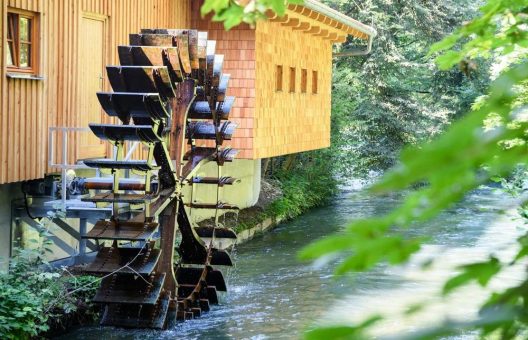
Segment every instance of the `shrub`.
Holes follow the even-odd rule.
[[[62,323],[63,318],[68,319],[78,310],[78,306],[89,307],[89,302],[95,291],[95,286],[89,284],[96,279],[91,277],[75,277],[65,270],[68,276],[62,274],[57,270],[52,269],[44,260],[44,255],[48,250],[51,242],[44,237],[45,241],[36,249],[15,249],[15,256],[11,259],[8,272],[0,273],[0,339],[29,339],[50,330],[50,324],[55,328]],[[89,317],[94,317],[95,313],[89,313]]]
[[[280,183],[283,196],[271,204],[266,211],[268,215],[286,218],[293,218],[314,207],[321,206],[329,202],[335,195],[338,191],[338,182],[332,169],[332,162],[328,156],[330,152],[325,150],[304,153],[299,155],[296,166],[288,170],[281,170],[275,176]]]

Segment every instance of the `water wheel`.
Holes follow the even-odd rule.
[[[232,229],[217,224],[213,227],[194,227],[187,213],[182,198],[182,188],[186,185],[216,185],[217,189],[235,183],[235,178],[220,176],[222,164],[233,161],[236,150],[221,147],[224,141],[230,140],[236,125],[227,121],[234,98],[225,95],[230,75],[222,74],[223,56],[215,54],[215,42],[207,39],[207,33],[194,30],[160,29],[146,29],[137,34],[130,34],[130,46],[118,46],[120,66],[107,66],[107,73],[113,92],[96,93],[106,114],[119,120],[120,125],[90,124],[90,128],[96,136],[111,143],[116,150],[114,159],[85,160],[87,166],[112,170],[113,180],[107,184],[87,183],[88,188],[107,189],[83,200],[112,206],[112,218],[98,222],[85,238],[105,241],[94,261],[85,268],[86,273],[104,277],[93,301],[105,305],[101,325],[164,329],[170,321],[197,317],[209,310],[209,306],[218,302],[217,291],[226,291],[226,285],[222,273],[214,266],[231,266],[232,262],[227,250],[214,248],[217,240],[237,238]],[[146,160],[127,160],[124,155],[126,141],[141,142],[146,148]],[[221,202],[216,194],[208,203],[187,203],[193,209],[216,209],[234,209],[238,207]],[[207,162],[217,162],[219,177],[196,177],[197,169]],[[141,180],[135,182],[121,175],[125,169],[141,174]],[[196,146],[196,140],[209,140],[208,148]],[[119,209],[125,204],[132,208],[124,214]],[[177,228],[181,235],[181,241],[176,245]],[[175,263],[175,248],[179,256]]]

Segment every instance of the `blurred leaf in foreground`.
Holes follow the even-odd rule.
[[[528,100],[528,54],[525,49],[528,44],[528,0],[490,0],[482,8],[480,17],[466,24],[447,38],[432,47],[431,54],[445,52],[436,58],[440,69],[447,70],[462,62],[467,63],[476,58],[494,58],[499,61],[515,52],[521,55],[490,85],[489,94],[476,105],[474,110],[455,123],[443,134],[433,142],[417,147],[407,147],[401,154],[399,164],[370,189],[375,193],[409,189],[425,183],[424,187],[409,194],[403,204],[386,215],[353,222],[342,234],[317,241],[303,249],[300,254],[300,259],[311,260],[330,254],[343,253],[346,260],[336,269],[337,273],[369,269],[381,262],[400,263],[405,261],[420,248],[421,241],[408,236],[404,231],[418,222],[432,218],[446,208],[462,199],[468,192],[493,179],[506,177],[521,165],[526,165],[528,153],[526,141]],[[528,284],[528,277],[525,282],[493,295],[481,310],[481,319],[464,325],[459,322],[447,322],[442,327],[422,334],[424,338],[435,338],[458,331],[456,327],[463,329],[479,329],[483,335],[495,334],[501,339],[526,338],[528,327],[528,308],[525,301]],[[469,264],[461,268],[462,272],[444,284],[444,294],[467,283],[476,282],[484,286],[500,272],[503,267],[514,263],[501,263],[495,257],[486,262]],[[522,248],[517,258],[526,256],[525,242],[523,238],[518,240]],[[319,333],[315,330],[306,335],[322,335],[312,338],[323,339],[329,333]],[[489,117],[495,117],[496,124],[489,126],[485,124]],[[359,328],[354,336],[361,337],[365,328]],[[453,49],[458,44],[462,44],[459,51]],[[344,332],[344,328],[336,328]]]

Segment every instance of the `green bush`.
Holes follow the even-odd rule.
[[[283,196],[271,204],[266,210],[267,216],[276,216],[288,219],[296,217],[311,208],[324,205],[330,201],[338,191],[338,182],[332,169],[332,162],[329,161],[331,150],[321,150],[304,153],[297,156],[298,161],[295,167],[290,170],[281,170],[275,176],[280,183]]]
[[[45,248],[49,248],[49,241],[44,241],[40,247],[34,250],[22,249],[16,249],[15,256],[11,259],[8,273],[0,273],[0,339],[27,339],[35,337],[50,330],[50,326],[56,328],[78,311],[80,306],[89,311],[91,297],[95,294],[95,285],[89,285],[95,278],[86,276],[76,277],[72,275],[63,275],[57,270],[50,269],[44,259]],[[96,313],[91,313],[90,317],[94,317]]]

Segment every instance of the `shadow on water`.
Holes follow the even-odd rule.
[[[234,254],[236,266],[225,273],[229,292],[221,297],[221,303],[201,318],[178,324],[172,329],[165,331],[115,329],[95,326],[79,328],[65,335],[63,339],[162,339],[167,338],[206,339],[265,339],[290,338],[298,336],[309,326],[321,322],[349,322],[361,320],[378,310],[398,311],[409,302],[407,297],[422,295],[433,300],[441,283],[453,273],[453,268],[462,260],[469,261],[479,257],[498,242],[506,246],[514,244],[516,229],[510,219],[500,222],[501,235],[486,235],[501,216],[496,208],[497,204],[504,204],[506,196],[489,189],[482,189],[471,194],[460,204],[446,211],[433,221],[413,228],[410,232],[413,236],[430,235],[428,243],[409,265],[397,268],[381,266],[370,272],[336,279],[332,274],[333,266],[318,268],[296,260],[296,254],[302,247],[315,240],[343,228],[353,219],[384,214],[401,202],[403,195],[390,195],[374,197],[359,191],[345,191],[331,206],[313,210],[297,219],[282,225],[273,231],[236,248]],[[430,315],[400,325],[399,329],[390,324],[381,326],[375,333],[383,335],[392,330],[398,333],[412,332],[425,320],[430,320]],[[420,261],[440,257],[439,253],[448,256],[433,272],[425,273],[418,269]],[[437,313],[434,318],[437,322],[443,318]],[[486,241],[486,237],[493,237],[496,242]],[[472,308],[476,311],[476,305],[473,301]],[[433,311],[449,309],[445,307]]]

